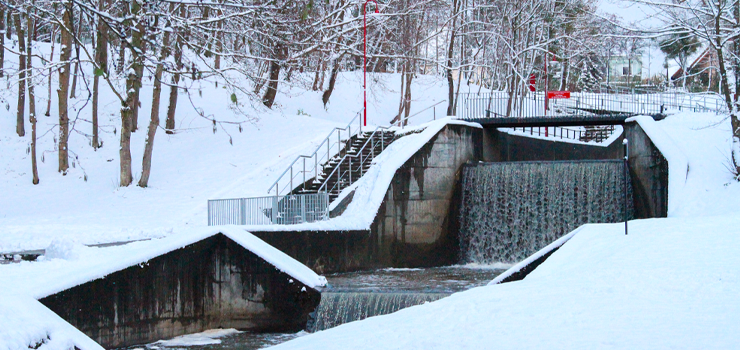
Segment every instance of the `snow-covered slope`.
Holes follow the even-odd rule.
[[[733,349],[740,341],[740,277],[736,267],[740,262],[740,219],[735,216],[712,219],[658,219],[633,221],[629,236],[624,235],[622,224],[588,225],[523,281],[476,288],[426,305],[406,309],[390,315],[371,318],[293,340],[273,349],[581,349]]]
[[[31,185],[31,160],[27,152],[30,142],[30,124],[26,121],[26,137],[20,138],[15,133],[17,86],[11,78],[6,89],[0,89],[0,245],[0,253],[45,248],[55,238],[65,237],[87,244],[121,241],[178,234],[185,226],[206,226],[207,199],[263,196],[282,171],[300,154],[310,153],[334,127],[344,127],[362,108],[362,72],[341,73],[332,97],[325,109],[321,101],[322,91],[310,91],[312,75],[294,74],[290,85],[280,84],[275,107],[271,110],[238,94],[238,107],[230,99],[231,91],[214,80],[187,81],[189,94],[180,92],[177,112],[177,134],[168,135],[160,128],[155,140],[151,175],[148,188],[118,188],[119,158],[120,104],[106,86],[101,93],[101,137],[104,146],[96,152],[90,146],[91,125],[87,86],[92,86],[90,81],[78,83],[78,97],[70,101],[73,130],[70,134],[70,149],[74,165],[65,177],[58,174],[56,146],[58,123],[56,94],[52,94],[51,117],[40,116],[38,125],[39,141],[38,145],[40,185]],[[401,74],[372,73],[368,75],[368,124],[387,125],[397,112]],[[132,135],[133,173],[138,181],[151,105],[152,81],[145,76],[139,120],[140,130]],[[446,82],[440,77],[419,76],[413,86],[412,113],[446,98]],[[36,88],[38,114],[45,112],[47,97],[46,79],[39,79]],[[204,116],[224,121],[242,123],[241,132],[236,124],[219,124],[215,131],[212,122],[200,116],[201,111]],[[433,119],[430,110],[410,120],[414,125]],[[12,72],[17,56],[7,53],[5,67]],[[34,52],[49,56],[48,44],[38,44]],[[165,89],[160,114],[163,126],[167,107]],[[438,116],[442,114],[444,103],[437,107]]]

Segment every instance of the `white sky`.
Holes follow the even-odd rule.
[[[613,14],[619,17],[622,23],[631,27],[642,28],[654,28],[662,25],[662,21],[655,16],[657,12],[647,6],[638,4],[625,0],[600,0],[599,11],[602,14]],[[654,43],[645,51],[643,58],[643,77],[653,76],[659,73],[665,74],[665,69],[663,67],[665,56]],[[669,59],[669,74],[672,74],[678,67],[677,63]]]

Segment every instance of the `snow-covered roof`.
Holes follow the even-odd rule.
[[[308,286],[314,288],[326,285],[326,279],[291,257],[266,243],[240,227],[232,226],[223,226],[219,227],[200,228],[159,239],[135,242],[119,246],[101,248],[84,246],[70,242],[54,242],[47,250],[47,256],[36,262],[24,262],[3,266],[3,273],[0,277],[0,285],[14,286],[14,292],[21,295],[26,295],[39,299],[133,266],[144,263],[151,259],[184,247],[220,233],[260,257],[280,270]]]

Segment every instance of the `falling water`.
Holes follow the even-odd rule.
[[[514,263],[522,260],[568,232],[585,223],[612,223],[624,220],[624,166],[622,161],[611,161],[511,162],[469,164],[464,167],[462,177],[462,196],[459,216],[460,224],[460,242],[463,261],[486,264],[496,262]],[[628,217],[633,217],[632,197],[630,181],[627,181]]]
[[[328,329],[342,324],[375,316],[389,314],[410,306],[418,305],[440,299],[449,295],[445,293],[374,293],[322,292],[321,301],[313,320],[309,322],[308,330],[312,332]]]

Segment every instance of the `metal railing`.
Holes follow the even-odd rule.
[[[726,111],[726,106],[721,97],[715,94],[693,94],[679,91],[655,92],[634,90],[634,94],[630,91],[612,90],[611,92],[574,92],[569,99],[548,99],[548,108],[545,110],[545,95],[541,92],[531,92],[524,95],[511,98],[507,92],[501,91],[478,93],[459,93],[458,98],[456,116],[461,119],[470,119],[508,117],[522,118],[597,113],[604,111],[628,114],[659,114],[671,109],[718,113]]]
[[[399,126],[404,129],[405,124],[404,122],[412,118],[413,117],[418,115],[430,109],[433,109],[433,120],[436,120],[436,106],[442,103],[446,102],[446,100],[442,100],[417,112],[394,123],[390,124],[394,126]]]
[[[564,139],[568,139],[586,142],[592,141],[600,143],[606,140],[614,134],[615,130],[614,124],[600,128],[586,129],[574,129],[562,127],[515,127],[511,130],[519,131],[533,135]]]
[[[329,198],[327,193],[313,193],[309,194],[228,199],[208,200],[208,225],[258,225],[281,224],[299,224],[327,220],[329,216]]]
[[[358,173],[358,178],[364,175],[365,167],[378,154],[384,151],[386,138],[385,131],[392,127],[377,126],[359,150],[353,150],[354,153],[347,152],[336,164],[335,168],[326,178],[326,180],[318,190],[319,193],[331,193],[338,194],[345,188],[353,183],[353,174]],[[336,179],[332,185],[328,186],[332,179]],[[368,154],[364,154],[365,149],[371,150]],[[380,145],[380,151],[375,152]]]
[[[312,179],[317,180],[319,176],[323,171],[322,165],[327,164],[331,158],[340,155],[341,151],[348,142],[356,135],[362,132],[362,119],[361,117],[364,107],[349,123],[345,128],[334,128],[330,133],[317,147],[313,153],[307,156],[303,155],[298,156],[282,174],[277,179],[268,190],[268,193],[274,192],[277,196],[289,194],[295,188],[293,184],[306,184],[308,180]],[[356,128],[351,127],[357,121]]]

